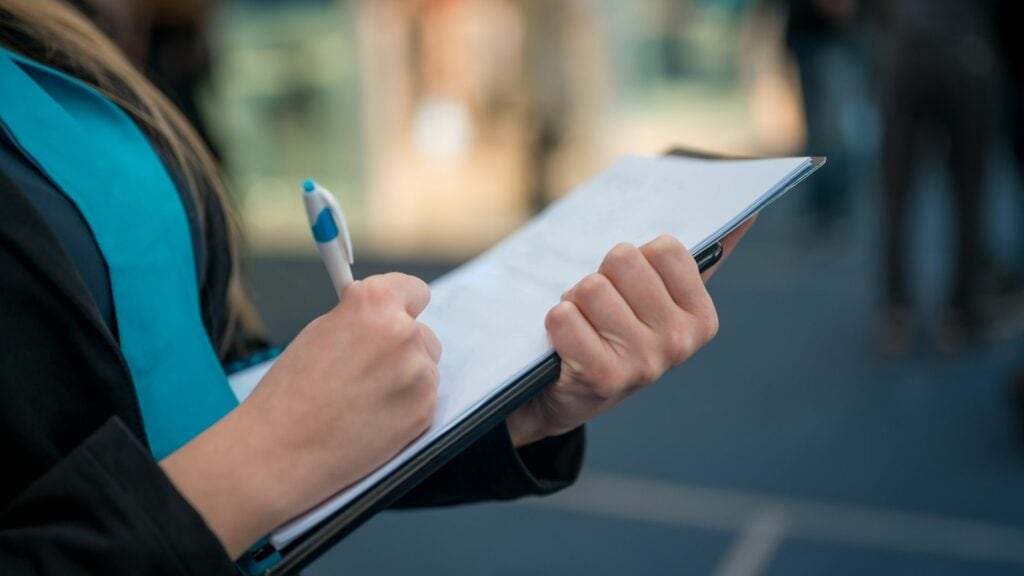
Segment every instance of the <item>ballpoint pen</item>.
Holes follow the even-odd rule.
[[[354,262],[353,251],[348,227],[339,203],[331,193],[312,180],[306,180],[303,184],[303,197],[306,211],[314,239],[339,299],[341,300],[344,289],[354,281],[350,267]]]

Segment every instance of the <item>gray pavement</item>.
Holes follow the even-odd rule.
[[[877,308],[877,246],[871,197],[858,199],[846,241],[825,246],[800,241],[794,230],[796,203],[786,199],[766,215],[710,285],[722,319],[719,338],[689,361],[589,427],[588,456],[580,485],[551,498],[435,510],[385,513],[372,520],[309,568],[306,574],[711,574],[736,576],[766,574],[1024,574],[1024,447],[1005,395],[1005,382],[1016,362],[1024,362],[1024,343],[1019,338],[978,346],[954,357],[941,354],[930,344],[928,329],[944,290],[946,245],[941,240],[948,207],[940,197],[919,201],[926,216],[915,229],[915,286],[922,296],[919,339],[907,357],[887,358],[878,353],[873,338]],[[316,260],[258,258],[249,263],[258,301],[276,338],[286,338],[333,301],[325,274]],[[359,275],[393,268],[431,278],[450,268],[450,263],[360,263]],[[1021,242],[1010,228],[1000,242]]]

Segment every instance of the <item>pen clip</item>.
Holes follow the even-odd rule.
[[[327,205],[332,214],[339,229],[340,234],[343,239],[343,244],[349,266],[354,264],[354,257],[351,239],[347,223],[340,205],[334,196],[330,193],[318,188],[317,192]]]

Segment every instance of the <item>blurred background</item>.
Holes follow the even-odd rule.
[[[379,515],[308,569],[307,574],[1024,574],[1024,291],[1021,279],[1024,205],[1019,173],[1024,157],[1024,88],[1019,2],[970,0],[208,0],[78,0],[197,124],[224,164],[246,232],[248,277],[272,338],[282,343],[334,303],[333,292],[314,250],[297,193],[301,180],[313,176],[340,197],[353,230],[359,276],[396,269],[432,279],[480,252],[622,154],[657,154],[674,146],[737,155],[826,155],[826,167],[766,212],[741,248],[710,284],[722,318],[719,338],[696,357],[589,427],[589,457],[579,485],[549,499]]]

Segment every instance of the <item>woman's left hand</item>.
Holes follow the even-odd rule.
[[[704,284],[715,268],[701,276],[694,259],[678,240],[670,236],[662,236],[638,248],[628,244],[617,245],[607,255],[597,272],[586,277],[563,295],[562,301],[549,311],[545,323],[551,342],[561,358],[561,373],[558,381],[511,415],[506,421],[514,444],[520,446],[570,431],[616,405],[632,393],[656,380],[670,368],[683,362],[716,336],[718,328],[717,313]],[[751,220],[723,240],[724,259],[751,225]]]

